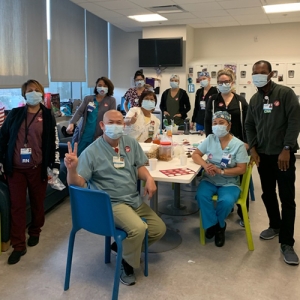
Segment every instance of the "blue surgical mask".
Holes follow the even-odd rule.
[[[204,88],[207,87],[209,83],[207,79],[205,80],[200,81],[201,88],[202,87]]]
[[[116,139],[120,138],[123,134],[124,125],[110,124],[105,124],[105,128],[104,131],[105,135],[112,139]]]
[[[222,85],[218,85],[217,87],[220,93],[227,94],[231,91],[231,84],[229,83],[223,83]]]
[[[27,104],[32,105],[30,106],[34,106],[40,103],[41,101],[42,103],[42,93],[34,91],[30,92],[29,92],[25,94]]]
[[[171,81],[170,84],[171,88],[178,88],[179,84],[179,83],[175,81]]]
[[[269,73],[268,75],[264,74],[255,74],[253,75],[252,76],[252,80],[254,85],[259,88],[262,87],[264,87],[269,81],[268,82],[268,77]]]
[[[97,87],[97,91],[100,95],[104,95],[108,93],[108,88],[106,87]]]
[[[155,109],[156,106],[154,101],[146,99],[145,98],[142,102],[142,107],[147,110],[150,111],[154,109]]]
[[[228,126],[222,125],[213,125],[212,127],[212,131],[218,138],[226,136],[228,134],[227,127]]]
[[[137,80],[139,81],[135,81],[135,86],[138,87],[143,87],[145,85],[145,81],[143,80]]]

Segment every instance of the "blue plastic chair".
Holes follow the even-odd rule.
[[[110,263],[110,255],[111,251],[110,247],[111,243],[111,237],[113,237],[117,245],[117,254],[112,299],[114,300],[118,299],[119,287],[119,283],[122,255],[122,241],[127,237],[127,233],[124,231],[115,227],[111,203],[109,195],[106,192],[98,190],[92,190],[75,186],[69,186],[71,207],[72,219],[73,226],[70,233],[66,271],[64,289],[66,292],[69,288],[73,251],[76,233],[81,229],[84,229],[92,233],[105,236],[105,263]],[[144,275],[148,277],[148,230],[146,230],[144,242],[145,264]]]

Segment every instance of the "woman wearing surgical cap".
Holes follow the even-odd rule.
[[[200,71],[199,78],[201,88],[197,90],[195,98],[194,112],[193,113],[192,120],[192,124],[191,122],[192,128],[196,123],[196,131],[204,131],[204,130],[205,108],[208,101],[211,96],[218,93],[218,91],[216,87],[212,87],[210,83],[210,76],[209,72],[205,71],[201,72]]]
[[[243,142],[230,133],[231,125],[231,117],[229,113],[225,111],[217,111],[212,118],[212,132],[198,147],[194,152],[192,156],[194,162],[202,166],[205,171],[197,189],[196,198],[201,211],[203,227],[206,231],[206,238],[210,239],[215,237],[215,246],[222,247],[225,242],[226,217],[228,216],[239,197],[240,193],[240,176],[246,172],[247,164],[249,160],[247,152]],[[215,204],[212,200],[212,195],[218,195],[218,199]],[[205,161],[202,157],[207,154],[207,158]]]
[[[185,90],[179,88],[180,79],[178,75],[173,74],[170,78],[170,86],[172,87],[164,91],[161,98],[160,108],[165,119],[167,119],[170,125],[170,120],[174,118],[174,123],[177,125],[184,125],[184,120],[187,116],[187,112],[191,109],[189,98]]]
[[[230,131],[233,135],[239,139],[244,142],[246,149],[248,150],[247,138],[244,124],[246,117],[248,108],[248,104],[245,98],[235,93],[234,91],[235,73],[230,69],[225,68],[218,71],[217,76],[217,86],[219,93],[215,95],[211,96],[207,103],[205,115],[205,132],[206,136],[212,133],[212,116],[215,112],[220,111],[227,111],[231,116],[231,127]],[[241,208],[238,204],[237,213],[241,219],[239,224],[244,228],[243,218]],[[249,211],[249,196],[247,199],[247,207]]]
[[[25,82],[22,86],[22,95],[26,101],[26,106],[15,108],[8,114],[0,131],[0,169],[2,169],[4,163],[4,171],[7,176],[10,198],[11,227],[10,232],[10,237],[13,250],[8,259],[8,264],[16,264],[26,252],[26,197],[28,192],[32,217],[32,221],[28,229],[29,238],[27,244],[30,247],[36,246],[39,242],[41,228],[44,224],[44,201],[48,181],[47,168],[51,168],[56,176],[59,174],[60,164],[58,148],[58,139],[56,122],[51,110],[43,106],[44,88],[38,81],[32,79]]]

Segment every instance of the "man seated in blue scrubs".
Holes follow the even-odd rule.
[[[205,171],[202,179],[199,184],[196,195],[196,198],[201,211],[203,227],[206,231],[206,238],[213,238],[215,235],[215,246],[222,247],[225,242],[225,234],[226,224],[225,220],[231,211],[240,194],[240,180],[239,175],[246,173],[247,164],[249,160],[247,152],[243,142],[237,138],[230,134],[231,122],[231,115],[226,111],[217,111],[212,118],[212,133],[198,147],[194,152],[192,156],[194,162],[202,166]],[[212,199],[212,195],[218,195],[218,199],[216,205]],[[203,155],[207,155],[207,160],[202,159]]]
[[[128,236],[123,242],[123,256],[120,280],[124,285],[131,285],[135,284],[135,280],[134,268],[140,267],[140,258],[143,240],[148,227],[148,241],[150,245],[161,238],[165,234],[166,228],[165,224],[149,206],[145,204],[137,191],[137,179],[145,180],[144,197],[147,193],[150,199],[156,190],[155,182],[144,165],[146,164],[147,158],[139,144],[136,140],[128,136],[123,136],[124,123],[122,114],[115,110],[110,110],[105,113],[100,125],[104,133],[101,137],[96,140],[81,153],[80,158],[77,157],[77,145],[76,143],[73,152],[70,143],[68,144],[69,152],[65,158],[65,164],[68,170],[67,180],[69,185],[74,185],[83,187],[87,184],[90,189],[106,191],[110,196],[116,226],[127,232]],[[147,220],[147,224],[142,221],[141,216]]]

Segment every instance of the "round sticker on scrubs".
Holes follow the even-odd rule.
[[[224,104],[223,103],[219,103],[219,107],[222,107]]]
[[[211,153],[208,155],[208,159],[210,159],[210,161],[213,157],[213,155]]]
[[[127,147],[126,145],[125,150],[127,153],[131,151],[130,147],[128,145]]]
[[[274,103],[274,107],[275,105],[276,107],[280,105],[280,102],[279,101],[275,101]]]
[[[38,117],[37,120],[38,122],[42,122],[43,121],[42,117]]]

